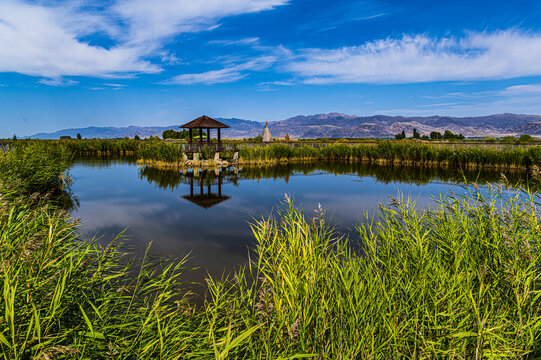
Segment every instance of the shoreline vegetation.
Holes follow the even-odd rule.
[[[476,183],[482,185],[489,183],[493,184],[502,183],[515,188],[525,187],[538,192],[540,175],[536,170],[528,173],[516,170],[510,170],[503,173],[499,171],[463,169],[456,171],[451,171],[441,168],[389,166],[384,166],[345,162],[325,162],[321,161],[310,163],[292,163],[275,165],[232,167],[220,170],[216,169],[203,170],[197,173],[197,169],[183,170],[145,166],[139,167],[139,177],[163,189],[174,190],[183,184],[189,184],[191,176],[195,176],[206,185],[211,184],[219,177],[225,178],[230,182],[236,185],[243,180],[279,179],[288,182],[290,178],[299,174],[306,176],[315,175],[322,172],[327,174],[340,175],[355,175],[360,179],[366,177],[372,177],[378,182],[424,185],[434,182],[440,182],[458,184]],[[107,166],[107,162],[100,162],[100,166]],[[84,160],[85,167],[89,165],[88,160]]]
[[[357,238],[344,238],[327,225],[325,211],[320,208],[309,218],[287,198],[275,216],[252,223],[255,245],[249,264],[228,278],[207,280],[208,296],[196,307],[180,281],[186,259],[154,261],[149,258],[127,260],[120,237],[104,248],[78,237],[77,222],[55,203],[55,196],[69,193],[69,164],[74,152],[37,142],[0,152],[0,279],[3,289],[0,305],[5,310],[0,319],[0,357],[4,359],[159,359],[315,359],[462,358],[466,359],[499,358],[525,359],[541,355],[541,238],[538,195],[522,190],[511,190],[501,186],[492,187],[484,196],[475,184],[466,196],[448,195],[436,201],[424,211],[399,195],[380,207],[379,213],[356,229]],[[510,162],[520,160],[524,166],[538,165],[538,158],[526,150]]]
[[[71,154],[78,157],[124,156],[136,158],[139,164],[161,168],[184,169],[193,167],[206,169],[234,165],[256,166],[295,163],[309,163],[325,161],[348,162],[360,162],[374,165],[415,167],[476,169],[529,171],[534,167],[541,168],[541,146],[529,144],[516,146],[503,142],[496,144],[480,144],[476,141],[443,143],[439,142],[423,142],[415,140],[380,140],[369,143],[354,143],[342,142],[318,143],[318,147],[314,147],[308,143],[283,143],[257,144],[253,146],[244,146],[239,142],[230,143],[229,150],[220,153],[220,161],[214,161],[215,152],[207,147],[203,148],[198,160],[191,160],[180,148],[180,144],[155,139],[145,140],[122,139],[118,140],[95,140],[18,140],[11,143],[15,147],[24,147],[36,142]],[[238,153],[238,158],[234,158],[234,153]]]

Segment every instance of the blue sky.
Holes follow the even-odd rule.
[[[0,137],[19,136],[71,127],[180,124],[203,114],[216,117],[236,117],[261,121],[281,120],[295,115],[334,112],[361,115],[481,115],[506,112],[541,114],[541,1],[438,1],[334,0],[117,0],[105,1],[71,0],[0,0]]]

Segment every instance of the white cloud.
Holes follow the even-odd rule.
[[[236,40],[214,40],[207,42],[210,44],[214,44],[227,46],[234,45],[253,45],[259,43],[260,38],[258,37],[250,37],[248,38],[244,38]]]
[[[525,85],[517,85],[511,86],[497,93],[498,95],[505,96],[511,96],[534,95],[541,95],[541,84],[529,84]]]
[[[446,103],[431,104],[421,105],[417,106],[420,108],[437,107],[447,106],[454,105],[463,104],[460,102],[450,102]]]
[[[39,80],[38,82],[45,85],[54,86],[58,86],[63,87],[76,85],[80,82],[70,79],[66,79],[61,77],[55,77],[57,78],[43,79]]]
[[[254,72],[267,70],[278,62],[284,62],[289,60],[292,55],[291,51],[282,46],[264,46],[256,45],[251,48],[266,55],[256,56],[248,59],[238,56],[225,56],[218,59],[223,67],[217,70],[212,70],[199,73],[181,74],[161,83],[165,84],[212,84],[233,82],[245,78],[250,72]],[[287,85],[294,85],[295,80],[287,81]],[[276,83],[273,85],[286,85],[286,81],[281,83]],[[271,83],[262,83],[267,87]]]
[[[442,95],[424,95],[420,97],[428,99],[451,99],[470,100],[491,98],[498,97],[516,97],[525,96],[534,97],[538,95],[541,96],[541,84],[520,84],[507,87],[501,90],[479,91],[467,93],[468,92],[452,92]]]
[[[179,59],[176,55],[171,53],[168,51],[164,51],[160,53],[160,59],[163,64],[168,65],[174,65],[179,64],[181,63],[181,59]]]
[[[88,44],[77,39],[77,35],[81,32],[83,27],[92,27],[93,19],[88,22],[80,24],[78,28],[72,28],[64,23],[62,19],[68,10],[61,8],[49,7],[12,1],[0,2],[0,72],[15,72],[35,76],[41,76],[53,79],[63,76],[89,76],[108,77],[116,75],[136,72],[151,73],[159,71],[159,67],[148,62],[140,59],[141,54],[135,48],[124,46],[119,46],[108,49]]]
[[[282,86],[292,86],[296,84],[294,80],[288,80],[284,81],[277,81],[267,82],[263,82],[258,85],[262,86],[267,86],[271,85]]]
[[[112,10],[128,23],[129,30],[126,34],[125,39],[128,43],[151,48],[155,47],[156,41],[161,41],[174,35],[181,33],[203,31],[216,27],[219,20],[224,17],[248,13],[252,13],[271,9],[277,6],[286,4],[288,0],[207,0],[203,1],[195,0],[118,0]]]
[[[163,46],[178,34],[191,31],[201,31],[213,28],[222,17],[271,9],[276,6],[286,4],[287,0],[129,0],[118,0],[109,7],[103,8],[89,6],[85,1],[68,2],[48,1],[1,0],[0,5],[0,72],[12,72],[49,78],[51,82],[63,76],[117,77],[140,73],[156,73],[162,70],[161,66],[151,63],[147,58],[161,55],[162,61],[168,64],[178,62],[177,56],[170,54],[164,55]],[[89,43],[87,35],[102,35],[108,46]]]
[[[303,82],[315,84],[340,83],[412,83],[442,81],[487,80],[514,78],[528,76],[541,75],[541,34],[530,34],[511,30],[492,33],[469,33],[461,38],[434,38],[424,35],[410,36],[406,35],[398,39],[384,39],[366,43],[360,46],[328,50],[320,49],[306,49],[301,51],[296,59],[285,65],[285,70],[303,78]]]
[[[164,84],[212,84],[232,82],[239,80],[247,76],[250,71],[261,71],[269,68],[277,59],[273,56],[261,56],[263,57],[256,58],[243,62],[235,64],[231,64],[221,69],[208,71],[200,73],[186,74],[179,75],[164,82]]]

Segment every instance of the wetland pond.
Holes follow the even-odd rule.
[[[500,172],[487,173],[476,171],[465,173],[458,170],[372,166],[360,164],[328,163],[286,165],[258,168],[223,169],[219,172],[209,171],[196,174],[138,166],[131,160],[94,159],[76,161],[70,171],[74,181],[72,191],[79,204],[72,212],[73,217],[81,219],[81,232],[85,238],[97,237],[104,244],[123,231],[130,248],[138,255],[142,255],[148,243],[152,241],[151,254],[155,255],[181,258],[189,254],[189,266],[199,268],[187,275],[187,280],[202,283],[207,273],[216,277],[229,273],[248,260],[248,249],[254,245],[250,223],[276,212],[287,193],[293,198],[296,205],[302,206],[307,216],[312,216],[319,203],[326,211],[332,225],[340,232],[356,240],[354,228],[363,221],[364,214],[374,215],[380,203],[389,204],[389,196],[396,196],[399,192],[417,203],[419,207],[429,206],[436,199],[451,192],[465,194],[464,180],[475,181],[479,184],[495,183],[500,180]],[[520,175],[506,174],[509,180],[515,183],[520,180]]]

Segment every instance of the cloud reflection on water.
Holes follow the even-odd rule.
[[[389,203],[388,195],[394,196],[399,192],[414,200],[422,207],[429,205],[433,199],[452,190],[459,193],[465,191],[456,183],[462,174],[435,172],[431,173],[390,169],[365,169],[360,165],[316,167],[287,167],[280,169],[242,169],[236,177],[223,182],[221,193],[231,197],[207,209],[181,198],[190,193],[189,179],[179,173],[148,171],[133,164],[112,162],[109,167],[88,166],[83,162],[77,162],[71,172],[77,179],[72,190],[80,198],[80,206],[73,215],[82,219],[82,233],[89,237],[101,236],[101,242],[107,242],[126,228],[126,235],[136,254],[142,254],[147,244],[152,241],[152,254],[176,257],[192,256],[190,265],[202,268],[191,280],[202,281],[207,272],[218,277],[225,271],[230,271],[247,260],[248,250],[254,243],[249,223],[268,216],[280,206],[285,194],[290,194],[309,216],[320,202],[340,232],[347,233],[362,221],[365,213],[375,214],[379,203]],[[208,173],[209,178],[205,180],[204,193],[208,191],[207,185],[211,184],[211,192],[216,193],[216,180]],[[499,178],[499,174],[486,174],[486,181],[494,181]],[[194,186],[194,192],[200,192],[199,186]]]

